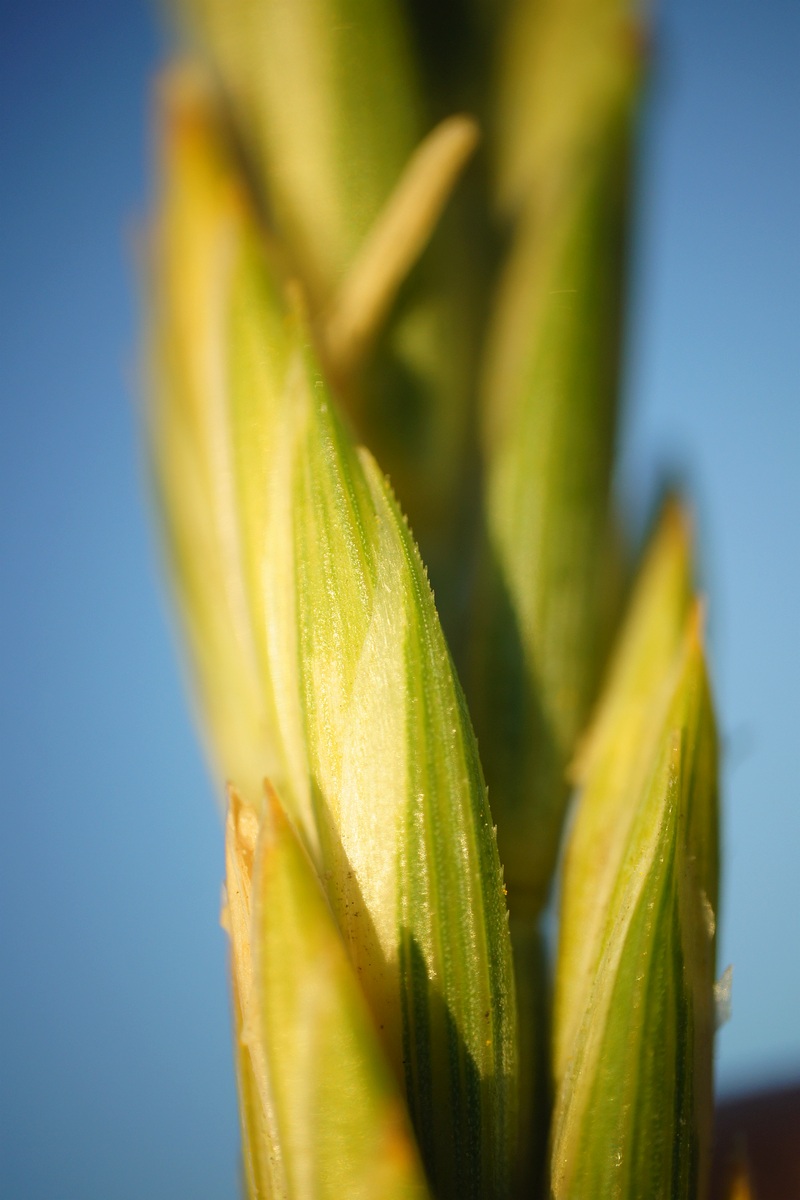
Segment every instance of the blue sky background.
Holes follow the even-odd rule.
[[[182,695],[150,524],[136,413],[136,235],[147,192],[147,85],[159,56],[158,30],[143,0],[32,0],[24,6],[1,1],[0,10],[0,611],[2,818],[0,889],[0,1192],[14,1200],[231,1198],[237,1195],[237,1125],[230,1053],[224,937],[218,927],[222,853],[221,829]],[[695,494],[710,606],[710,636],[725,746],[725,869],[720,966],[734,962],[733,1019],[718,1037],[720,1089],[800,1076],[800,907],[798,771],[800,635],[800,9],[795,0],[665,0],[642,179],[623,475],[630,496],[647,498],[655,474],[677,467]]]

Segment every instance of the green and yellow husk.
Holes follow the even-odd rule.
[[[686,537],[679,514],[669,511],[646,563],[580,769],[581,790],[564,860],[554,1023],[554,1068],[556,1095],[552,1135],[551,1188],[554,1197],[612,1197],[644,1194],[659,1197],[701,1197],[706,1194],[711,1139],[714,953],[718,888],[716,734],[701,640],[700,611],[690,600]]]
[[[644,559],[595,718],[571,769],[582,794],[565,850],[554,1002],[554,1071],[557,1081],[563,1077],[572,1042],[597,971],[601,930],[652,759],[663,708],[673,685],[672,676],[692,607],[692,569],[690,536],[686,516],[673,500],[668,502]]]
[[[443,1195],[478,1178],[486,1195],[503,1195],[515,1134],[515,1003],[505,901],[497,853],[475,741],[416,548],[386,482],[367,451],[356,449],[335,411],[300,301],[265,247],[235,177],[226,165],[201,87],[185,75],[165,85],[169,127],[162,229],[178,228],[182,237],[165,238],[180,257],[156,256],[161,308],[154,344],[159,401],[152,417],[155,460],[177,590],[189,630],[194,670],[218,769],[255,814],[263,810],[261,780],[270,777],[314,862],[398,1078],[404,1082],[428,1172]],[[199,311],[206,322],[192,345],[213,357],[214,374],[193,360],[170,353]],[[206,188],[195,214],[195,182]],[[220,592],[230,603],[215,607]]]
[[[685,516],[676,501],[667,504],[621,624],[626,548],[613,490],[631,159],[644,45],[638,14],[619,0],[520,0],[468,12],[436,76],[434,16],[397,0],[174,0],[193,61],[166,71],[158,102],[160,184],[148,252],[148,437],[164,545],[183,627],[193,694],[226,814],[226,900],[244,1172],[251,1198],[449,1197],[705,1197],[710,1147],[714,951],[718,885],[716,742]],[[558,950],[554,972],[540,930],[573,785],[578,796],[563,859]],[[460,111],[462,95],[474,98],[485,128]],[[449,646],[466,672],[469,712]],[[460,180],[473,153],[483,156],[471,177]]]
[[[227,880],[226,923],[231,931],[240,1091],[247,1181],[251,1196],[337,1198],[344,1195],[366,1200],[376,1195],[396,1200],[427,1200],[429,1194],[398,1083],[392,1072],[314,868],[298,840],[275,793],[268,788],[269,803],[259,825],[254,813],[232,794],[226,833]]]

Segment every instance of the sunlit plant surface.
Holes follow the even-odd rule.
[[[692,1198],[706,1196],[710,1163],[718,854],[717,745],[687,516],[679,498],[666,499],[637,564],[612,490],[632,166],[648,38],[638,9],[617,0],[454,0],[448,7],[386,0],[175,0],[181,55],[157,86],[159,184],[149,242],[147,304],[148,434],[167,559],[184,631],[194,695],[226,814],[226,900],[245,1189],[254,1198]],[[540,931],[560,853],[557,949],[552,963]]]

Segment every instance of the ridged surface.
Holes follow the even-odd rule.
[[[253,813],[263,810],[261,780],[270,777],[322,879],[346,947],[398,1078],[407,1086],[425,1160],[439,1195],[505,1195],[516,1133],[516,1014],[503,883],[477,748],[419,555],[386,481],[366,451],[357,451],[338,417],[298,299],[287,295],[238,185],[215,147],[213,127],[189,95],[178,101],[193,114],[188,150],[180,133],[167,169],[167,199],[185,236],[167,265],[166,294],[155,344],[169,348],[186,322],[185,356],[156,356],[159,388],[152,418],[154,451],[174,576],[187,627],[200,700],[221,776],[231,781]],[[195,183],[203,182],[202,221],[194,223]],[[213,372],[195,358],[212,348]],[[182,266],[188,264],[195,287],[184,288]]]
[[[375,1200],[428,1200],[429,1195],[401,1093],[376,1034],[372,1019],[315,872],[273,793],[256,847],[253,886],[253,961],[260,1033],[266,1057],[288,1195],[294,1200]]]
[[[696,1200],[707,1192],[712,1104],[713,986],[718,877],[716,732],[695,611],[690,613],[677,649],[660,677],[656,672],[640,703],[651,712],[619,715],[617,749],[624,754],[627,735],[639,730],[645,763],[628,754],[628,785],[607,806],[602,777],[607,779],[608,747],[595,758],[596,780],[590,766],[564,868],[564,940],[586,939],[587,970],[568,978],[555,1018],[560,1068],[552,1140],[551,1183],[553,1197],[669,1197]],[[598,845],[581,836],[583,827],[602,828],[596,814],[606,807],[611,868],[608,878],[597,874]],[[598,879],[597,916],[588,929],[581,926],[581,905],[572,903],[572,892],[582,890],[586,872]],[[668,610],[673,599],[668,592],[649,597],[655,607],[662,598]]]

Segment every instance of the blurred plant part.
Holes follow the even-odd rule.
[[[366,248],[397,229],[386,228],[387,216],[398,208],[396,190],[415,153],[419,189],[437,195],[441,207],[474,139],[460,122],[438,143],[439,155],[417,149],[435,123],[415,56],[413,32],[406,7],[397,0],[300,0],[251,3],[244,0],[172,0],[186,38],[217,79],[265,221],[280,244],[291,274],[301,281],[312,323],[321,322],[332,336],[334,359],[325,366],[361,440],[371,448],[390,478],[440,591],[440,612],[458,605],[463,563],[464,491],[471,485],[474,392],[484,276],[480,237],[468,205],[449,206],[418,266],[409,274],[381,329],[371,320],[370,338],[349,338],[344,358],[338,356],[340,334],[362,332],[344,301],[360,296]]]
[[[569,185],[583,153],[608,126],[609,113],[629,106],[639,90],[646,41],[645,8],[626,0],[511,0],[501,36],[501,56],[496,88],[496,192],[499,208],[510,216],[533,203],[543,211]]]
[[[423,104],[404,15],[396,0],[301,0],[297,3],[227,3],[223,0],[175,0],[188,36],[216,72],[231,110],[233,123],[258,186],[258,195],[296,271],[303,279],[315,307],[329,301],[339,286],[423,133]]]
[[[499,63],[499,94],[494,153],[497,209],[510,228],[510,240],[491,317],[483,369],[482,440],[486,470],[486,538],[475,620],[478,625],[468,692],[483,752],[513,909],[536,914],[544,904],[555,863],[568,791],[566,770],[597,689],[619,603],[621,568],[618,526],[610,495],[617,417],[631,142],[641,71],[640,54],[630,35],[631,18],[617,0],[519,0],[511,5]]]
[[[412,155],[379,218],[371,229],[330,308],[330,316],[322,334],[327,360],[336,377],[347,376],[353,364],[363,358],[385,321],[402,283],[424,248],[459,175],[478,140],[477,124],[466,116],[453,116],[437,125]]]
[[[265,689],[249,613],[251,598],[248,582],[255,588],[258,581],[243,571],[244,539],[239,527],[233,469],[235,453],[228,417],[225,293],[234,258],[232,251],[245,198],[198,74],[188,69],[175,69],[160,82],[158,98],[159,192],[150,236],[146,321],[148,442],[168,565],[189,650],[192,680],[220,789],[229,777],[252,805],[259,805],[265,776],[282,788],[289,771],[282,761],[281,746],[292,742],[287,729],[300,723],[289,693],[277,711],[270,691]],[[277,382],[285,355],[276,296],[262,295],[259,336],[273,351],[262,360]],[[250,518],[250,534],[258,542],[268,531]],[[250,483],[250,495],[258,495],[258,477]]]
[[[607,673],[606,660],[623,608],[627,550],[612,491],[632,147],[645,46],[638,13],[616,0],[511,0],[496,9],[455,0],[451,41],[432,7],[390,0],[172,0],[188,58],[166,70],[158,94],[159,181],[147,269],[148,440],[166,554],[185,638],[192,689],[226,815],[226,903],[245,1181],[251,1198],[449,1198],[704,1196],[710,1144],[717,863],[716,738],[693,585],[688,521],[678,501],[669,501],[645,559]],[[538,923],[553,877],[571,784],[570,763],[580,792],[564,860],[556,984]],[[469,712],[453,661],[465,668]],[[473,99],[482,125],[461,109]]]

